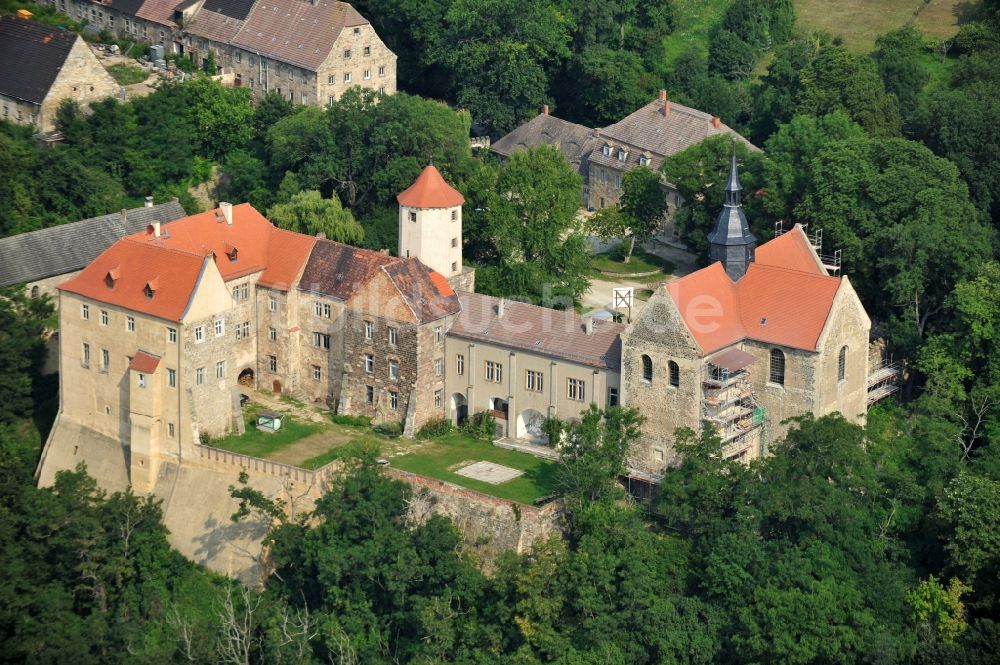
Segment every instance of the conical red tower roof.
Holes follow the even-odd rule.
[[[448,208],[461,205],[465,202],[462,194],[448,184],[434,165],[428,164],[423,170],[414,183],[408,188],[396,196],[400,205],[416,208]]]

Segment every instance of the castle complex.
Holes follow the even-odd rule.
[[[436,417],[460,422],[473,413],[489,410],[497,420],[497,437],[547,444],[541,425],[546,417],[573,419],[590,404],[636,406],[646,418],[643,438],[632,452],[631,467],[652,476],[672,462],[674,429],[713,425],[725,441],[727,457],[749,459],[766,452],[766,441],[782,436],[784,419],[805,413],[840,412],[853,421],[865,418],[870,322],[847,278],[830,276],[801,226],[759,247],[742,212],[738,168],[734,157],[723,211],[711,236],[713,264],[658,288],[638,318],[628,326],[474,293],[474,271],[462,265],[462,197],[431,164],[399,198],[399,257],[278,229],[248,204],[230,205],[168,223],[155,223],[116,242],[60,288],[60,412],[39,466],[40,483],[50,483],[56,471],[81,461],[76,440],[91,433],[105,446],[118,444],[132,484],[141,492],[153,487],[164,461],[180,467],[202,441],[243,429],[240,395],[248,387],[283,393],[345,413],[402,423],[407,435]]]

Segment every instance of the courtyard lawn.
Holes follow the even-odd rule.
[[[591,260],[591,267],[596,271],[618,274],[625,276],[630,274],[658,272],[664,275],[671,273],[675,267],[672,263],[638,248],[633,253],[629,263],[623,263],[617,251],[605,254],[594,255]]]
[[[391,459],[391,465],[398,469],[448,482],[490,495],[531,505],[538,499],[553,494],[556,490],[557,464],[528,454],[496,447],[490,443],[474,439],[462,433],[453,433],[425,442],[414,452]],[[455,471],[477,461],[487,461],[523,471],[523,475],[503,483],[496,485],[458,475]]]
[[[149,74],[146,70],[141,67],[125,64],[116,64],[107,67],[107,71],[115,80],[120,85],[125,86],[144,82],[148,78]]]
[[[276,432],[261,431],[256,428],[256,416],[260,409],[251,407],[245,411],[246,432],[240,436],[234,434],[218,439],[210,441],[208,445],[233,452],[260,458],[269,458],[279,451],[295,443],[304,438],[318,433],[325,429],[324,425],[308,422],[302,422],[285,413],[281,429]]]

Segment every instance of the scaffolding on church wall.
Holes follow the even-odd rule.
[[[757,404],[752,392],[749,373],[745,368],[734,371],[707,362],[703,378],[702,420],[715,428],[723,443],[722,456],[727,459],[747,460],[757,456],[760,452],[765,413],[763,407]]]

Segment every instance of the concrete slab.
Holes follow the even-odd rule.
[[[492,484],[501,484],[524,474],[522,471],[487,461],[480,461],[463,467],[455,472],[460,475]]]

